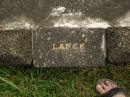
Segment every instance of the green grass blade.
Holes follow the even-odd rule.
[[[16,85],[11,82],[7,80],[2,77],[0,77],[0,80],[7,84],[11,86],[20,92],[22,91],[16,86]]]

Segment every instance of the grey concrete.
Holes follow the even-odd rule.
[[[31,27],[31,28],[44,27],[52,27],[57,20],[58,19],[63,15],[73,13],[77,13],[79,12],[83,14],[80,18],[72,17],[76,20],[84,20],[91,18],[95,20],[96,19],[101,19],[100,23],[101,22],[104,21],[110,25],[111,26],[123,26],[117,24],[121,23],[124,25],[123,23],[127,21],[124,20],[128,19],[129,21],[130,14],[126,14],[130,12],[130,5],[129,0],[0,0],[0,25],[1,29],[5,29],[7,25],[8,26],[12,25],[11,23],[18,22],[15,24],[11,27],[15,29],[20,29],[23,24],[19,24],[22,22],[25,22],[30,23]],[[59,14],[59,17],[55,17],[50,15],[55,11]],[[64,12],[57,8],[63,7],[67,9]],[[130,21],[129,24],[125,24],[125,25],[130,26]],[[10,26],[9,29],[11,29]]]
[[[74,67],[98,66],[102,66],[104,62],[105,56],[105,34],[104,29],[97,29],[97,28],[120,27],[130,27],[130,5],[129,0],[0,0],[0,60],[0,64],[30,64],[32,59],[32,52],[35,66],[51,67],[60,67],[64,66],[69,67],[71,66]],[[107,54],[108,56],[107,58],[111,63],[129,62],[129,28],[110,28],[107,30]],[[55,50],[50,50],[50,46],[54,42],[64,42],[68,42],[60,45],[58,51],[58,44],[54,44],[53,46]],[[84,37],[88,40],[85,45],[85,49],[83,49],[82,44],[79,43],[80,41],[85,42]],[[61,26],[63,28],[57,28]],[[47,31],[50,31],[48,35]],[[57,62],[57,58],[60,60]],[[77,42],[79,44],[73,43]],[[67,47],[62,47],[65,45]],[[60,64],[63,62],[65,64]],[[33,33],[30,31],[33,30]],[[84,34],[82,38],[82,34]],[[89,29],[94,28],[96,29]],[[20,30],[25,29],[27,30]]]
[[[106,36],[107,36],[106,40],[107,50],[107,57],[109,62],[114,63],[130,63],[130,28],[128,27],[120,28],[120,27],[118,28],[110,28],[106,30],[107,32]]]
[[[31,64],[32,58],[32,41],[31,43],[32,35],[32,31],[24,30],[11,30],[9,31],[0,31],[0,65],[24,65],[24,64],[26,65],[29,64],[27,65]]]
[[[104,29],[100,29],[94,28],[96,29],[78,28],[45,28],[33,32],[33,61],[35,66],[38,67],[94,67],[101,66],[105,65],[105,36]]]

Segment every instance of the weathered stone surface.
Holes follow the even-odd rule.
[[[89,34],[91,37],[90,29],[84,31],[79,28],[83,27],[88,28],[97,28],[120,27],[130,27],[130,5],[129,0],[0,0],[0,30],[15,30],[13,31],[0,31],[1,38],[0,45],[0,54],[1,64],[5,63],[5,59],[7,60],[6,64],[17,64],[30,63],[31,59],[32,47],[33,49],[33,55],[36,55],[37,57],[34,56],[34,62],[38,66],[42,66],[43,61],[47,61],[38,59],[40,55],[39,52],[41,52],[42,56],[41,59],[45,56],[44,53],[48,48],[49,54],[54,55],[56,52],[56,57],[62,61],[66,60],[67,65],[65,64],[64,66],[78,66],[80,64],[87,62],[87,65],[85,63],[85,66],[93,65],[103,63],[104,58],[99,61],[100,57],[94,58],[97,56],[103,56],[101,52],[97,51],[105,51],[105,49],[103,46],[104,50],[99,49],[99,45],[102,38],[97,38],[102,36],[101,32],[93,29],[95,34],[89,39]],[[122,46],[124,39],[120,42],[117,40],[121,38],[121,35],[125,38],[124,34],[118,34],[117,32],[119,31],[118,29],[115,36],[108,36],[111,40],[108,40],[108,45],[107,49],[110,54],[108,52],[108,57],[109,61],[114,62],[118,62],[116,58],[124,60],[123,63],[128,61],[127,54],[128,56],[129,46]],[[54,31],[53,41],[52,42],[56,41],[56,42],[64,40],[64,36],[70,35],[71,32],[76,31],[78,34],[80,31],[82,35],[83,31],[89,41],[86,42],[89,44],[84,50],[76,50],[83,46],[79,43],[81,38],[76,40],[70,40],[79,36],[73,35],[67,40],[68,44],[62,44],[57,48],[57,43],[52,46],[56,49],[51,52],[49,45],[53,44],[45,39],[42,43],[42,37],[47,35],[47,33],[43,33],[50,30],[51,35]],[[30,30],[27,34],[25,30],[18,31],[18,30],[23,29],[31,29],[35,30],[43,28],[43,29],[36,33],[34,30],[34,35],[33,39],[34,45],[31,44],[31,35]],[[124,59],[122,59],[121,55],[124,54],[124,48],[126,49],[125,54],[126,52]],[[59,48],[71,48],[69,49],[56,51]],[[91,56],[91,54],[95,57],[91,59],[90,57],[84,58],[87,56]],[[44,58],[53,59],[51,55]],[[78,45],[75,50],[75,45],[77,46],[74,42],[78,42]],[[117,31],[110,28],[108,31]],[[76,64],[77,63],[78,65],[72,64],[74,59]],[[59,63],[58,63],[57,67],[63,66]],[[69,52],[73,57],[68,56],[68,52]],[[118,50],[119,48],[119,53],[113,51]],[[63,35],[59,32],[57,31],[62,31]],[[54,38],[58,36],[58,40]],[[50,64],[48,60],[46,64]],[[49,66],[53,67],[51,63],[51,65],[46,65]],[[57,28],[62,26],[63,28]],[[51,29],[45,29],[49,27]],[[7,39],[3,39],[6,37],[7,35]],[[43,46],[39,46],[41,43]],[[41,51],[38,52],[38,48]],[[96,52],[95,56],[93,52]],[[80,57],[82,55],[84,59]],[[79,58],[81,60],[75,60]],[[96,42],[94,45],[93,41]],[[65,27],[70,27],[66,29]],[[66,45],[66,47],[61,46]],[[119,44],[121,47],[118,47]],[[96,48],[97,52],[96,51],[94,48]],[[17,30],[18,32],[14,32]],[[115,44],[117,45],[115,48]],[[46,46],[43,50],[44,46]],[[95,36],[97,39],[96,41]],[[71,59],[72,61],[68,60]],[[80,61],[82,60],[85,62]],[[125,43],[128,44],[128,42]],[[123,29],[125,28],[120,28]],[[128,39],[129,41],[129,36]]]
[[[107,36],[106,34],[107,38],[106,37],[107,41],[106,39],[107,50],[107,54],[108,58],[107,56],[109,62],[114,63],[130,63],[130,28],[128,27],[121,28],[119,27],[117,28],[109,28],[105,31],[107,31]]]
[[[71,24],[69,21],[72,19],[77,22],[73,24],[80,24],[86,22],[94,25],[95,27],[95,23],[99,22],[100,25],[97,26],[104,26],[105,24],[108,24],[104,27],[109,26],[117,26],[127,25],[123,23],[127,20],[128,25],[129,27],[130,25],[130,21],[129,22],[130,13],[130,5],[129,0],[0,0],[0,27],[3,29],[7,29],[5,28],[11,29],[15,28],[13,29],[29,28],[23,24],[28,24],[32,29],[37,28],[37,26],[43,27],[45,26],[49,27],[53,27],[55,24],[55,23],[60,21],[64,19]],[[63,23],[64,24],[67,22],[63,21],[59,23]],[[81,16],[77,18],[76,15],[77,14]],[[103,22],[104,24],[104,25],[102,25]],[[121,25],[117,25],[120,24],[121,22]],[[10,26],[13,25],[12,27]]]
[[[32,41],[31,43],[32,36],[32,32],[27,30],[11,30],[9,31],[0,31],[0,65],[14,65],[12,64],[18,65],[31,64],[32,59],[31,55],[32,57],[31,53],[32,55]]]
[[[104,29],[100,29],[94,28],[96,29],[78,28],[44,28],[46,29],[41,29],[34,32],[33,33],[33,61],[35,66],[38,67],[86,67],[103,66],[105,63],[105,36]]]

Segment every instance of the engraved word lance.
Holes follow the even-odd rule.
[[[73,49],[79,49],[84,50],[85,48],[85,43],[58,43],[60,44],[53,43],[52,48],[52,50],[60,50]]]

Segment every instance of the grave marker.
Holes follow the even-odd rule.
[[[96,28],[92,29],[82,28],[45,28],[33,32],[33,61],[35,66],[38,67],[90,67],[101,66],[105,65],[105,36],[104,29]]]

